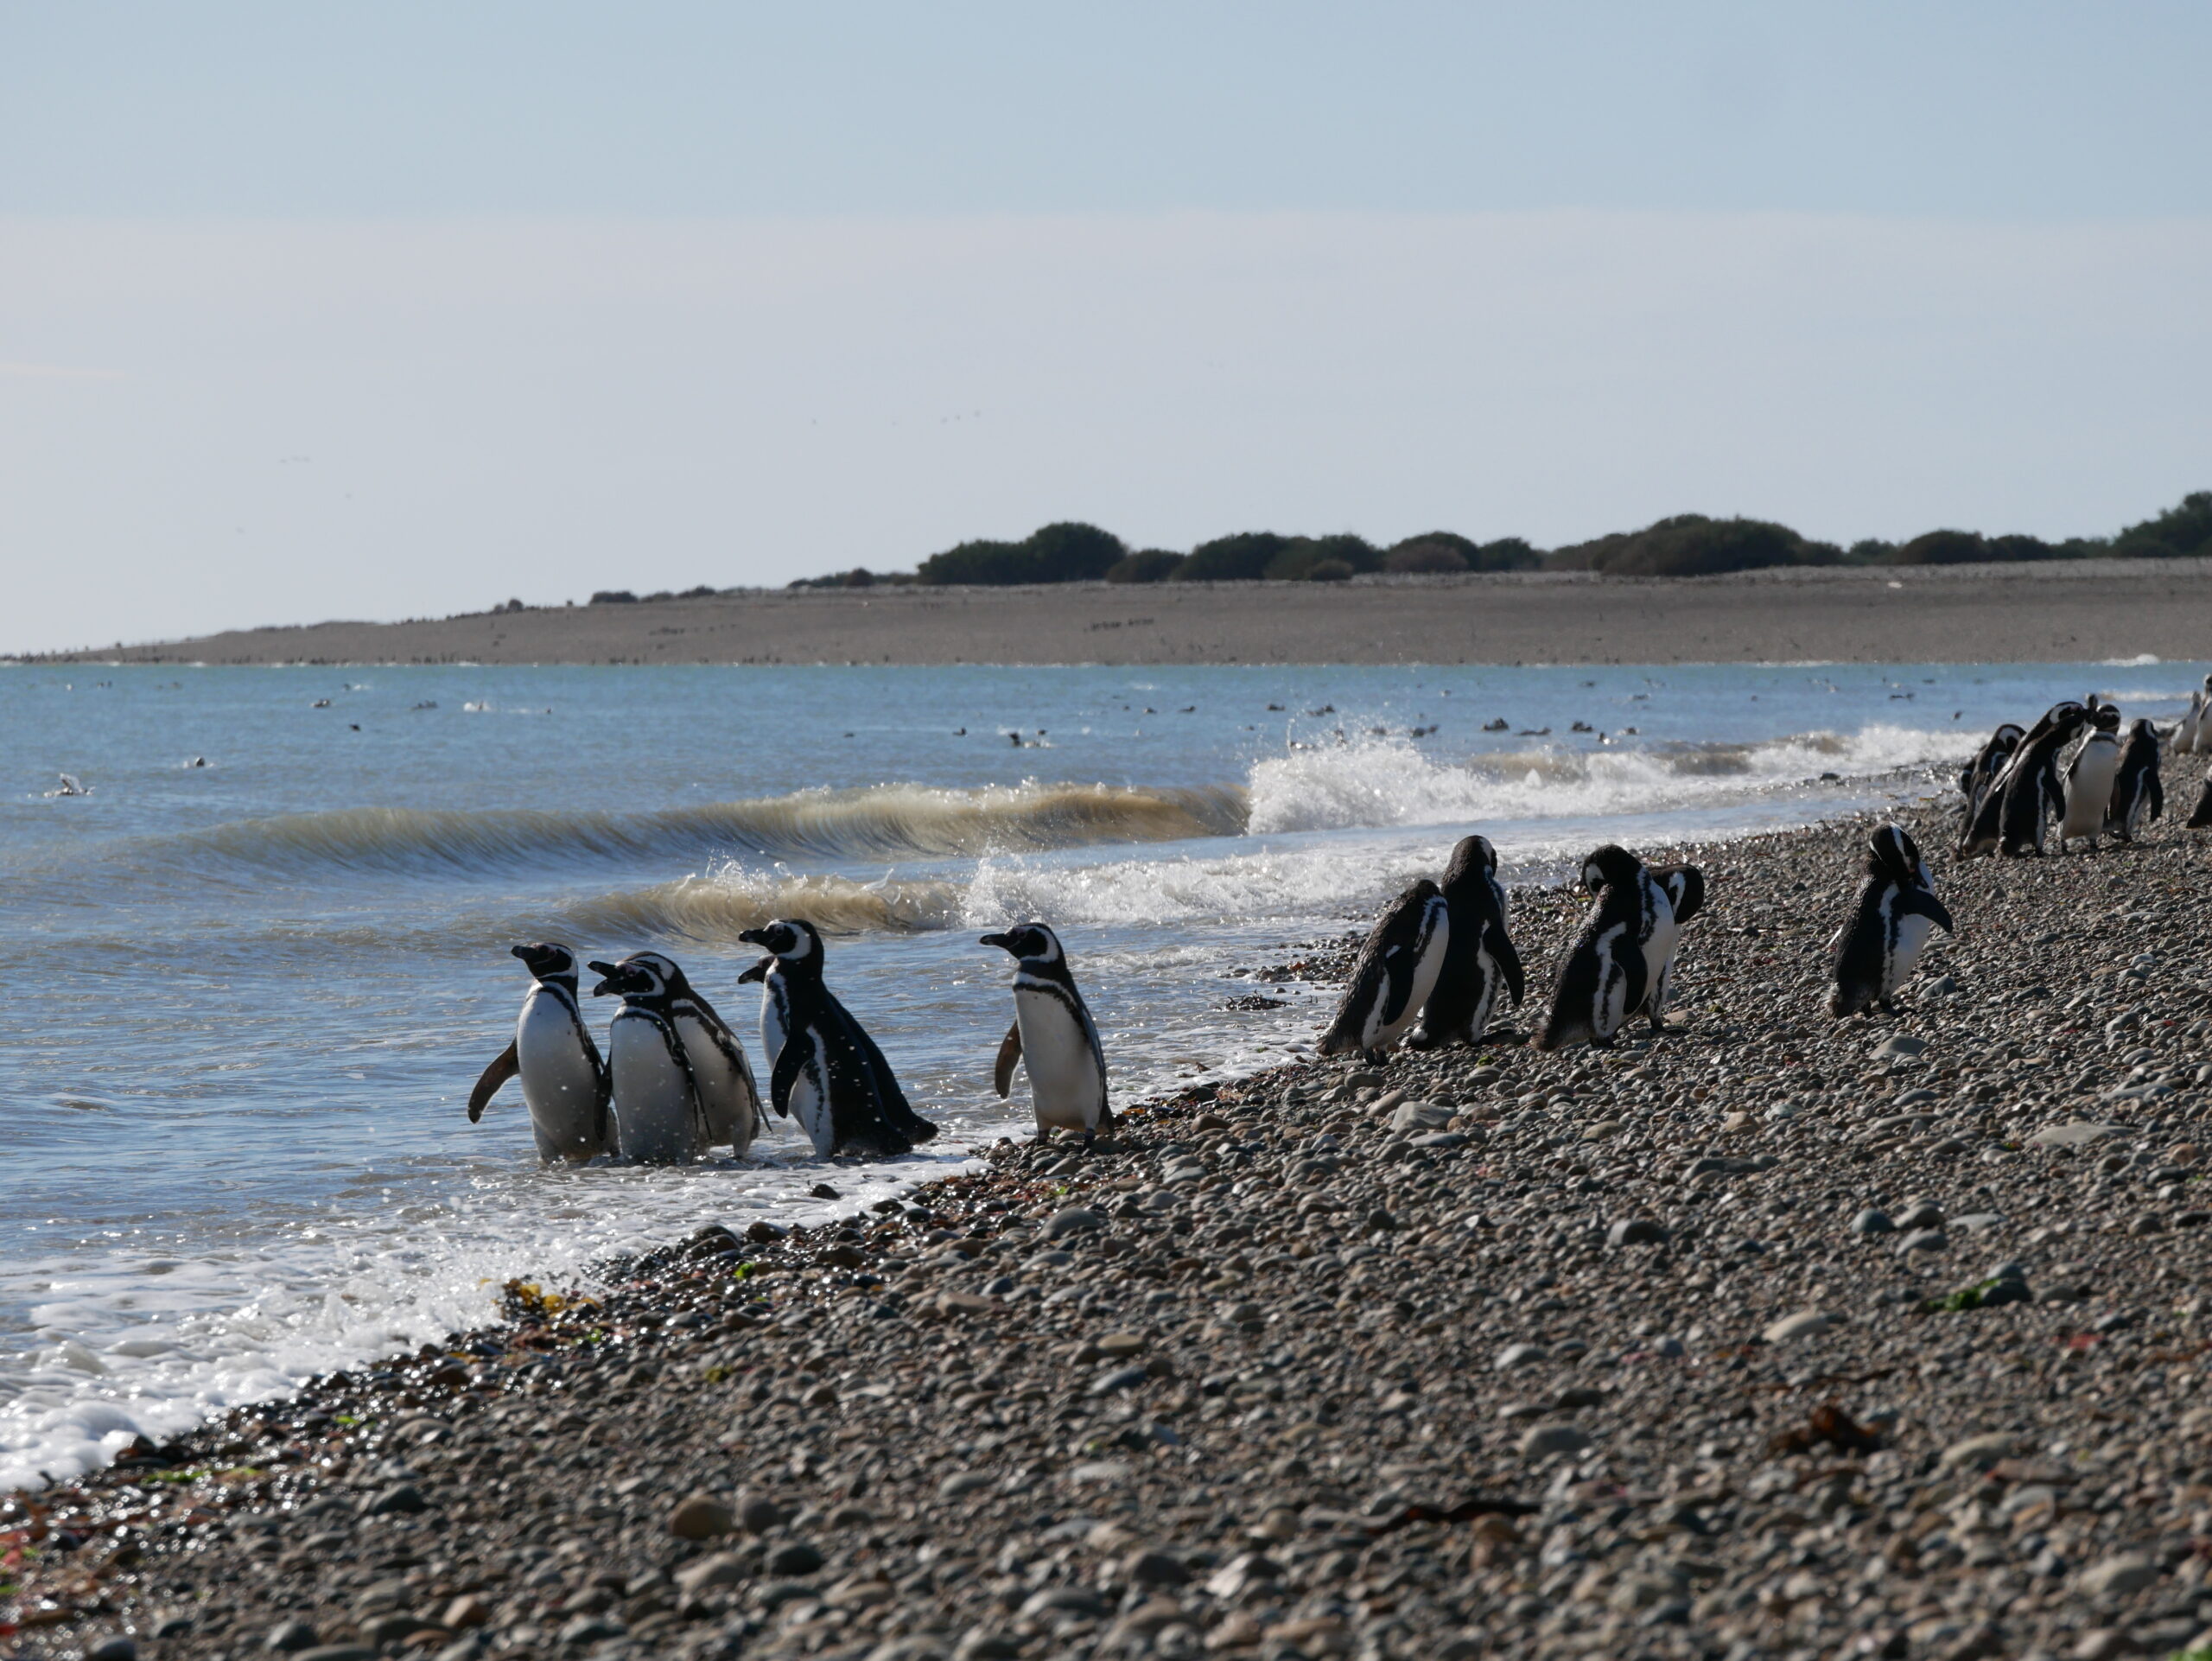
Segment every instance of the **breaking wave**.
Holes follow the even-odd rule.
[[[1719,803],[1834,777],[1858,778],[1967,756],[1980,735],[1878,725],[1848,735],[1817,733],[1756,743],[1669,744],[1643,749],[1553,750],[1491,754],[1454,764],[1432,759],[1402,739],[1383,739],[1300,751],[1257,762],[1252,770],[1247,830],[1253,834],[1582,817],[1660,811]]]
[[[803,792],[788,796],[632,814],[518,810],[429,810],[366,807],[237,822],[170,840],[166,849],[211,852],[229,862],[263,867],[331,865],[360,869],[484,869],[531,863],[661,857],[707,858],[718,854],[864,859],[957,856],[1045,850],[1104,842],[1149,842],[1238,834],[1246,818],[1243,789],[1163,790],[1032,782],[960,791],[905,785]]]
[[[583,939],[631,939],[645,936],[716,945],[733,945],[741,932],[783,916],[803,919],[830,932],[906,932],[950,927],[963,918],[965,885],[926,880],[899,881],[890,875],[871,883],[832,875],[732,869],[572,902],[561,917],[569,932]]]

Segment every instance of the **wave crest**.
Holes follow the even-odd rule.
[[[924,880],[860,882],[838,875],[750,871],[731,869],[577,901],[565,908],[563,920],[578,937],[619,940],[651,937],[721,946],[735,945],[738,933],[779,917],[810,921],[826,932],[908,932],[947,928],[962,919],[966,890],[963,885]]]
[[[1239,834],[1245,824],[1245,793],[1241,788],[1164,790],[1035,782],[960,791],[907,785],[800,792],[792,795],[632,814],[518,809],[476,811],[366,807],[238,822],[176,839],[235,862],[260,866],[336,865],[356,869],[487,869],[535,862],[707,856],[734,850],[766,856],[808,856],[830,858],[940,857],[1041,850],[1103,842],[1147,842]]]

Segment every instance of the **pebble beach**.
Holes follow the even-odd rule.
[[[1549,1057],[1519,1044],[1540,1012],[1510,1011],[1483,1049],[1290,1066],[1134,1105],[1112,1144],[999,1142],[964,1172],[814,1229],[703,1229],[576,1285],[512,1283],[505,1322],[349,1372],[5,1505],[13,1653],[92,1657],[834,1658],[1685,1656],[2082,1657],[2170,1653],[2211,1641],[2212,1407],[2202,1407],[2211,1212],[2201,1196],[2212,1021],[2202,854],[2171,811],[2142,846],[2042,861],[1948,862],[1948,811],[1905,813],[1961,931],[1932,946],[1895,1020],[1826,1015],[1826,943],[1855,894],[1871,819],[1647,854],[1702,864],[1709,907],[1685,934],[1671,1034]],[[1516,889],[1513,920],[1535,1002],[1585,904],[1565,889]],[[1341,974],[1351,943],[1332,939],[1253,965],[1250,990]]]

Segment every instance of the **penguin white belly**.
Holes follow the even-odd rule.
[[[763,987],[760,1026],[763,1058],[764,1078],[772,1074],[786,1038],[788,1021],[785,988],[780,984],[779,971],[771,970],[762,979]]]
[[[1893,919],[1891,925],[1893,945],[1885,968],[1880,996],[1885,999],[1892,996],[1910,975],[1936,926],[1931,919],[1916,913]]]
[[[742,1075],[700,1021],[683,1018],[677,1025],[699,1092],[706,1123],[706,1141],[711,1145],[730,1144],[741,1155],[751,1141],[753,1124],[753,1102]]]
[[[598,1078],[578,1032],[575,1015],[562,998],[539,987],[526,996],[516,1026],[517,1059],[523,1096],[529,1110],[537,1150],[542,1160],[583,1161],[606,1150],[599,1136]]]
[[[817,1156],[829,1157],[837,1143],[832,1107],[818,1061],[812,1061],[801,1067],[789,1091],[788,1105],[791,1116],[808,1137]]]
[[[2102,829],[2120,759],[2118,742],[2101,735],[2087,742],[2069,772],[2066,785],[2064,817],[2061,832],[2062,839],[2097,837]]]
[[[1017,987],[1014,996],[1024,1064],[1028,1074],[1035,1117],[1039,1127],[1079,1132],[1098,1128],[1104,1094],[1103,1084],[1086,1034],[1067,1006],[1050,993]]]
[[[1653,883],[1649,901],[1654,910],[1653,928],[1643,942],[1648,990],[1656,991],[1678,945],[1681,931],[1674,916],[1672,906],[1663,891]]]
[[[614,1108],[620,1156],[626,1161],[685,1161],[696,1159],[702,1146],[700,1122],[689,1076],[669,1047],[664,1027],[642,1016],[617,1015],[610,1034],[610,1058],[614,1085]]]

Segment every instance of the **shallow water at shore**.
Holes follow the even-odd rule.
[[[1993,725],[2094,687],[2136,714],[2171,716],[2203,665],[2130,667],[1420,670],[551,669],[0,670],[0,942],[23,990],[0,1017],[0,1079],[16,1109],[19,1155],[0,1184],[0,1481],[71,1470],[135,1429],[160,1433],[314,1371],[481,1320],[507,1275],[575,1273],[615,1248],[765,1209],[788,1219],[825,1208],[804,1192],[828,1174],[847,1204],[933,1174],[1022,1121],[988,1092],[988,1063],[1007,1015],[1003,969],[972,937],[1017,913],[1061,924],[1104,1030],[1122,1098],[1289,1054],[1316,1030],[1325,991],[1271,989],[1282,1009],[1235,1012],[1230,969],[1344,926],[1473,828],[1498,843],[1510,882],[1550,879],[1594,839],[1650,843],[1778,826],[1948,786],[1936,774]],[[760,1161],[677,1170],[537,1171],[520,1106],[505,1101],[473,1128],[460,1110],[479,1069],[505,1044],[523,982],[505,946],[550,935],[600,952],[661,945],[751,1037],[753,1005],[734,985],[740,930],[785,913],[831,926],[832,980],[885,1046],[920,1108],[947,1128],[925,1157],[825,1174],[780,1126]],[[92,793],[53,796],[65,769]]]

